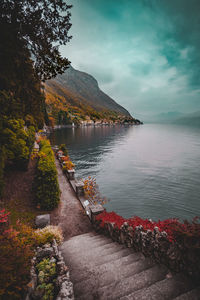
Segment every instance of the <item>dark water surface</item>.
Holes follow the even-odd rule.
[[[76,165],[76,176],[84,178],[90,175],[96,177],[101,193],[111,200],[105,206],[109,211],[113,210],[126,218],[136,215],[143,217],[151,218],[154,220],[172,217],[178,217],[182,219],[190,219],[197,215],[200,215],[200,129],[196,128],[173,125],[146,124],[142,126],[125,127],[121,126],[111,127],[107,126],[101,127],[69,128],[57,130],[51,136],[51,140],[53,144],[57,144],[66,143],[72,160]]]

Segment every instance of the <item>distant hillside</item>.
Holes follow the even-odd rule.
[[[57,94],[62,96],[66,98],[67,102],[72,103],[70,104],[79,106],[80,104],[89,105],[97,111],[101,111],[106,109],[112,111],[114,111],[127,116],[131,116],[128,111],[99,89],[98,83],[95,78],[88,74],[74,69],[71,65],[65,72],[65,73],[56,77],[56,79],[52,80],[46,82],[46,89],[50,88],[54,90]]]
[[[57,76],[55,80],[50,80],[45,83],[46,105],[51,122],[61,125],[64,124],[73,124],[71,123],[86,125],[92,124],[119,123],[127,123],[140,124],[140,121],[133,118],[127,110],[118,104],[111,98],[99,89],[97,81],[90,75],[86,73],[75,70],[73,67],[69,67],[64,74]]]

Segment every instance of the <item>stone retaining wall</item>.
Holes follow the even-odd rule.
[[[167,233],[159,231],[158,227],[154,227],[153,231],[150,230],[144,231],[142,226],[138,226],[134,229],[125,222],[120,229],[115,226],[115,223],[106,223],[102,229],[101,225],[100,227],[101,221],[93,219],[93,225],[96,231],[104,234],[110,237],[115,241],[125,245],[128,247],[132,247],[136,251],[140,251],[146,256],[153,258],[156,262],[161,263],[167,266],[171,271],[178,272],[182,271],[195,278],[199,278],[200,272],[200,260],[199,249],[189,248],[184,247],[183,243],[174,242],[170,242],[167,237]]]
[[[94,205],[94,204],[90,202],[90,200],[85,197],[84,188],[83,189],[84,185],[83,182],[81,180],[77,180],[75,176],[75,170],[73,169],[71,170],[69,170],[63,171],[63,173],[70,184],[76,195],[82,206],[85,211],[86,214],[92,222],[93,217],[98,214],[104,211],[104,207],[102,205],[98,204]],[[57,158],[60,164],[61,168],[63,167],[62,158],[61,160],[62,155],[59,155],[55,158]],[[55,153],[58,149],[58,146],[51,147],[54,151]]]
[[[57,291],[57,296],[53,299],[60,300],[74,300],[73,285],[70,280],[69,269],[65,264],[62,256],[60,251],[58,250],[58,246],[55,239],[52,244],[53,245],[47,244],[42,247],[37,247],[35,254],[31,262],[32,264],[30,274],[31,272],[31,280],[28,285],[28,292],[25,300],[31,300],[42,299],[43,295],[43,291],[36,289],[39,283],[38,276],[36,269],[36,265],[45,258],[49,258],[56,263],[56,270],[55,287]]]

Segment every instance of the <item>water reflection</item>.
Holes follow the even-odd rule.
[[[70,157],[76,165],[76,174],[80,177],[85,177],[89,175],[96,175],[100,171],[98,167],[98,163],[103,159],[106,153],[112,151],[115,143],[122,142],[125,138],[131,128],[132,127],[118,126],[111,126],[91,127],[87,127],[75,128],[66,128],[55,131],[50,137],[52,144],[57,144],[66,143],[69,150]]]

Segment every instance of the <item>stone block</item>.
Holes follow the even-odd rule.
[[[45,215],[40,215],[36,216],[35,223],[37,228],[44,228],[46,226],[50,225],[50,214],[43,214]]]
[[[84,194],[84,183],[81,181],[79,181],[75,183],[76,191],[77,196],[83,196]]]
[[[71,170],[67,170],[67,175],[69,180],[74,180],[75,178],[75,170],[73,169]]]
[[[99,205],[90,205],[89,209],[90,207],[91,217],[92,222],[96,221],[95,220],[95,216],[103,212],[104,211],[104,207],[102,205],[98,204]]]

